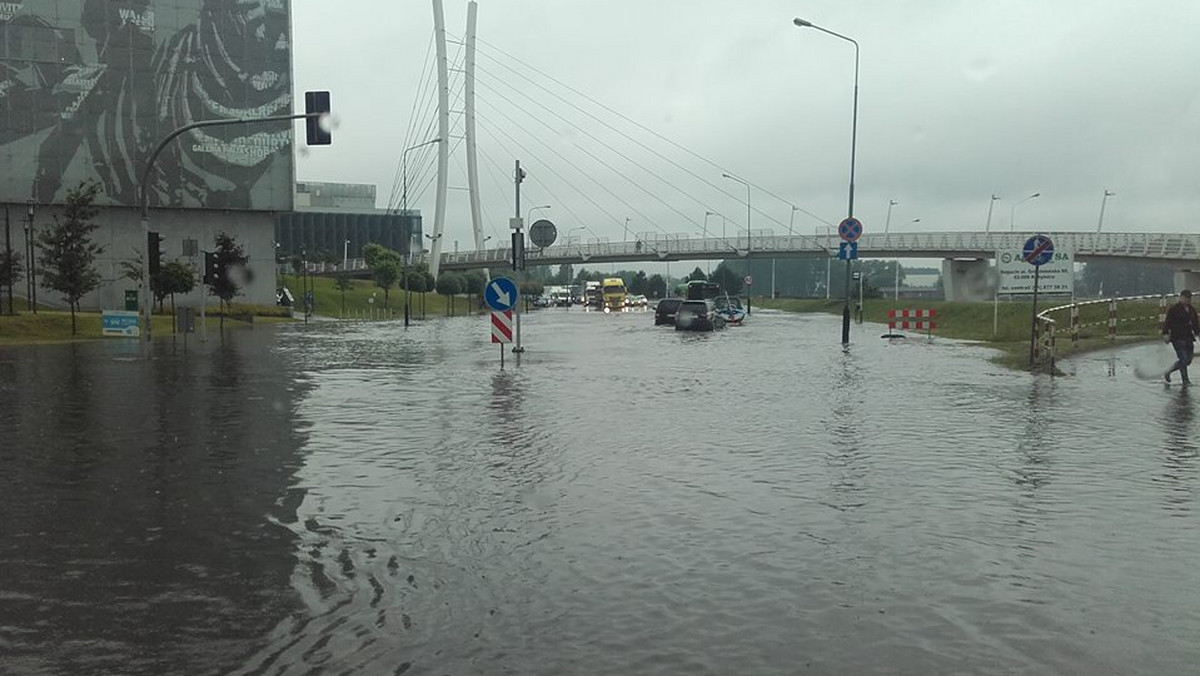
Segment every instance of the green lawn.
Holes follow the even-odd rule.
[[[120,340],[121,338],[103,336],[101,326],[101,313],[92,311],[76,313],[76,332],[72,333],[70,311],[42,308],[34,315],[22,300],[16,303],[18,315],[0,315],[0,344],[38,344],[67,342],[80,340],[109,339]],[[233,304],[226,317],[225,328],[235,328],[253,323],[291,321],[285,308]],[[174,323],[168,302],[166,314],[154,313],[152,331],[154,336],[159,338],[173,335]],[[207,324],[212,331],[220,327],[220,311],[217,305],[208,306]]]
[[[995,359],[997,363],[1016,368],[1028,368],[1032,312],[1032,304],[1028,302],[1002,302],[994,319],[994,304],[989,302],[977,303],[934,301],[893,301],[889,299],[868,299],[864,302],[863,321],[887,324],[887,310],[918,309],[936,311],[937,336],[979,342],[1002,351]],[[1108,340],[1105,322],[1108,316],[1107,303],[1081,307],[1078,345],[1072,345],[1069,312],[1061,311],[1050,316],[1057,321],[1055,358],[1106,348],[1113,344]],[[1156,338],[1158,334],[1158,302],[1122,302],[1118,308],[1118,343],[1138,342]],[[843,307],[843,300],[807,299],[764,299],[754,299],[755,306],[794,312],[824,312],[841,315]],[[1039,312],[1055,305],[1039,304]]]
[[[403,319],[406,294],[402,289],[392,288],[387,295],[371,281],[358,279],[352,280],[353,287],[345,292],[343,313],[343,292],[336,288],[334,279],[329,277],[312,277],[309,282],[313,289],[315,305],[314,312],[318,315],[336,318],[359,319]],[[447,316],[452,308],[450,298],[433,292],[411,294],[410,313],[411,318]],[[454,297],[453,304],[454,315],[467,314],[473,302],[477,304],[479,298],[469,299],[464,295]],[[296,297],[298,307],[302,307],[301,285],[293,274],[280,279]]]

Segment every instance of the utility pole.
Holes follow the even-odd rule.
[[[520,166],[520,160],[515,160],[514,182],[515,186],[515,216],[512,221],[513,231],[511,238],[512,243],[513,267],[518,289],[518,298],[515,308],[515,339],[516,343],[513,349],[513,353],[521,353],[525,351],[522,345],[520,283],[522,277],[521,271],[524,267],[524,238],[520,207],[520,186],[526,175]]]

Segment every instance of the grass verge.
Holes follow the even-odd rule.
[[[1029,369],[1029,349],[1033,308],[1031,302],[1002,302],[996,309],[991,302],[978,303],[935,301],[894,301],[887,299],[865,299],[862,318],[867,322],[888,324],[888,310],[917,309],[936,311],[937,336],[976,342],[998,350],[999,354],[992,359],[995,363],[1014,369]],[[1099,304],[1081,307],[1079,341],[1072,345],[1070,330],[1070,317],[1068,311],[1059,311],[1049,315],[1057,322],[1055,351],[1056,359],[1104,349],[1114,345],[1141,342],[1158,338],[1158,306],[1157,302],[1128,302],[1118,306],[1118,334],[1115,341],[1109,342],[1107,331],[1108,304]],[[821,312],[839,315],[843,312],[843,300],[807,299],[765,299],[754,299],[755,306],[794,312]],[[1052,306],[1039,303],[1039,311]]]

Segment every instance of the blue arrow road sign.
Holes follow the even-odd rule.
[[[858,257],[858,244],[855,242],[850,242],[842,241],[839,247],[838,258],[842,260],[856,260]]]
[[[505,277],[498,277],[489,281],[485,288],[485,302],[492,309],[499,312],[510,310],[515,306],[519,297],[519,292],[516,283]]]
[[[1023,250],[1023,259],[1027,262],[1035,266],[1040,266],[1052,260],[1054,251],[1052,241],[1047,237],[1043,235],[1037,235],[1028,239],[1025,244]]]

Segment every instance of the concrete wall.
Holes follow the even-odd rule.
[[[163,209],[152,209],[150,213],[150,229],[164,236],[162,261],[181,260],[199,271],[203,258],[201,253],[195,261],[183,256],[183,241],[188,238],[197,240],[199,251],[213,251],[215,234],[223,231],[234,237],[244,248],[254,280],[246,284],[234,302],[267,305],[275,305],[274,270],[274,214],[269,212]],[[145,246],[137,209],[105,206],[93,222],[100,226],[93,234],[93,240],[106,249],[97,259],[96,268],[105,281],[100,288],[84,297],[81,302],[83,309],[124,309],[124,290],[137,288],[135,283],[121,276],[120,262],[132,260]],[[24,204],[8,205],[14,252],[24,252],[24,230],[27,208]],[[43,231],[54,224],[53,217],[61,213],[61,207],[40,206],[35,211],[34,226],[37,231]],[[39,285],[38,302],[44,305],[65,307],[65,301],[55,292]],[[199,305],[204,287],[198,283],[190,298],[175,297],[177,305]],[[22,280],[14,289],[14,297],[24,297],[26,284]],[[0,219],[0,246],[3,246],[3,221]],[[207,296],[210,303],[217,303],[216,297]]]
[[[1200,271],[1186,270],[1176,270],[1174,277],[1174,291],[1177,293],[1184,289],[1188,289],[1194,292],[1200,292]]]
[[[980,301],[992,299],[996,286],[995,273],[988,260],[982,259],[965,260],[959,259],[945,259],[942,266],[942,274],[945,300],[950,301]]]

